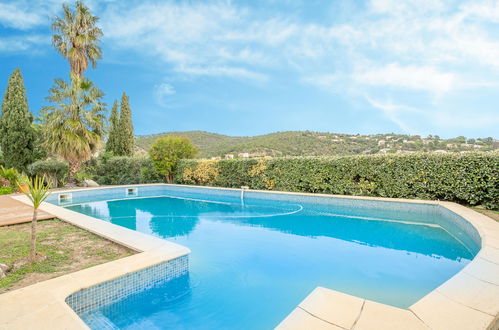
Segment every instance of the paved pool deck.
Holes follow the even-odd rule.
[[[461,216],[477,230],[481,238],[481,250],[471,262],[454,276],[407,309],[402,309],[378,303],[318,286],[276,327],[280,329],[429,329],[456,329],[499,330],[499,223],[482,214],[460,205],[448,202],[327,195],[320,195],[329,197],[440,205]],[[43,203],[41,209],[65,221],[119,243],[142,253],[39,283],[24,288],[0,295],[0,329],[88,329],[88,327],[65,302],[66,297],[73,293],[152,266],[190,253],[190,249],[174,243],[122,227],[51,204]],[[28,203],[26,196],[15,196],[21,202]],[[319,194],[297,194],[318,196]],[[279,194],[282,192],[269,192]]]
[[[4,195],[0,197],[0,226],[10,225],[24,223],[32,221],[33,211],[33,207],[24,203],[19,201],[12,197],[21,195]],[[42,220],[53,219],[54,216],[46,212],[40,210],[37,217],[38,220]]]

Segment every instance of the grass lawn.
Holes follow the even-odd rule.
[[[473,207],[472,209],[485,215],[499,222],[499,211],[489,210],[483,208],[477,207]]]
[[[38,222],[37,252],[45,256],[45,259],[31,264],[27,261],[29,254],[30,232],[30,223],[0,227],[0,263],[6,264],[12,268],[5,278],[0,278],[0,293],[19,288],[38,282],[124,257],[135,253],[134,251],[74,226],[59,220],[46,220]]]

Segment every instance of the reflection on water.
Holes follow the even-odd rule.
[[[384,221],[371,212],[369,217],[350,217],[338,215],[332,210],[328,213],[323,210],[319,212],[295,204],[275,206],[250,205],[247,201],[246,205],[224,203],[202,202],[177,198],[168,198],[164,197],[106,202],[95,202],[67,207],[78,212],[102,219],[124,227],[152,234],[164,238],[173,238],[189,235],[201,219],[247,226],[255,226],[279,231],[283,233],[311,237],[326,236],[376,247],[377,246],[418,253],[439,258],[443,257],[454,260],[470,259],[474,256],[464,245],[456,244],[456,239],[447,233],[440,226],[429,223],[412,224],[401,219]],[[423,245],[420,240],[404,239],[407,235],[420,238],[424,243]]]

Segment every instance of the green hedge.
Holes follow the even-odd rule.
[[[117,156],[113,157],[106,155],[85,164],[83,170],[91,175],[94,180],[99,184],[104,185],[118,185],[129,184],[148,183],[163,182],[163,179],[155,170],[150,159],[145,157],[139,157]]]
[[[215,171],[218,170],[218,175],[209,181],[198,181],[190,175],[183,173],[193,173],[200,161],[192,160],[181,160],[175,172],[175,182],[189,184],[204,184],[212,186],[233,187],[248,186],[253,189],[267,189],[271,190],[387,197],[402,198],[414,198],[452,201],[470,205],[482,205],[490,209],[499,209],[499,186],[498,182],[499,160],[499,152],[489,153],[439,154],[429,153],[417,153],[411,154],[350,156],[330,158],[288,158],[211,161]]]

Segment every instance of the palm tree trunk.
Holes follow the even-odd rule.
[[[76,173],[80,170],[81,164],[80,162],[70,162],[69,166],[68,183],[73,184],[75,183],[75,180],[74,180]]]
[[[36,236],[37,214],[37,210],[35,207],[33,214],[33,216],[31,226],[31,238],[30,257],[30,261],[33,262],[35,261],[36,257]]]

